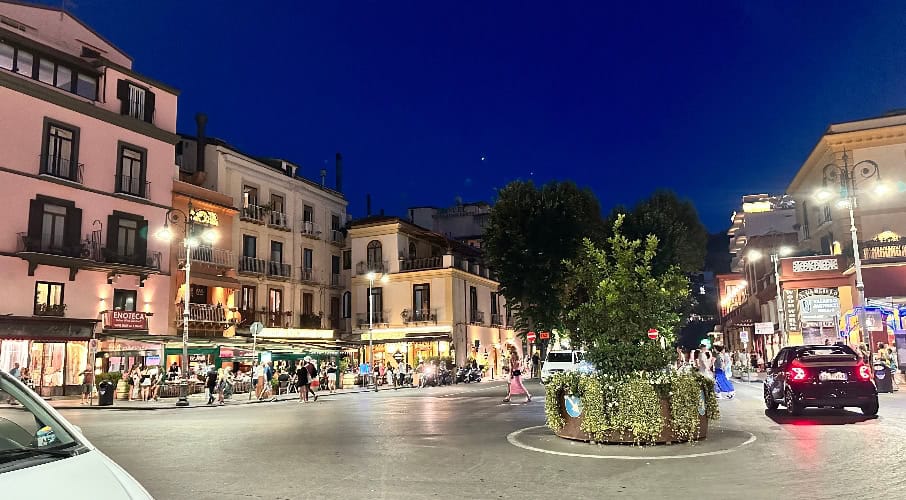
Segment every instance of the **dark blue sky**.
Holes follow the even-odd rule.
[[[401,215],[411,205],[450,205],[458,195],[468,201],[493,198],[494,189],[514,179],[572,179],[595,190],[606,212],[615,203],[631,204],[659,187],[669,187],[694,201],[711,230],[724,229],[742,193],[783,190],[828,124],[882,113],[906,104],[906,7],[902,2],[790,1],[653,2],[553,1],[357,1],[244,2],[75,0],[74,13],[133,56],[136,70],[181,89],[179,130],[192,133],[196,111],[209,114],[209,133],[253,154],[294,159],[314,178],[325,161],[339,151],[345,155],[345,189],[353,216],[363,215],[365,192],[373,193],[374,208]]]

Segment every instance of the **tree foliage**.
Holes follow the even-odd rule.
[[[658,255],[659,241],[655,235],[649,235],[644,239],[631,239],[622,233],[623,215],[614,220],[612,235],[608,240],[609,253],[586,238],[577,257],[565,263],[569,278],[563,303],[569,304],[577,300],[576,291],[586,294],[585,301],[569,311],[568,315],[576,328],[570,333],[573,340],[585,346],[588,359],[607,374],[622,375],[640,370],[655,371],[665,368],[673,359],[674,330],[682,323],[681,307],[688,301],[688,281],[677,266],[671,266],[658,274],[652,269]],[[647,339],[647,330],[657,328],[664,341]]]
[[[519,329],[533,328],[538,330],[559,328],[563,313],[559,295],[564,277],[563,260],[574,258],[584,238],[600,242],[604,233],[603,219],[599,203],[591,191],[579,188],[573,182],[551,182],[538,189],[532,182],[515,181],[500,190],[487,222],[483,239],[488,260],[495,272],[501,287],[501,292],[515,312]]]
[[[607,227],[613,227],[613,223],[622,214],[626,215],[622,228],[623,234],[632,239],[643,239],[650,235],[656,235],[659,241],[657,258],[652,262],[654,274],[662,274],[675,265],[682,272],[688,273],[702,270],[704,264],[708,241],[708,232],[700,220],[694,205],[689,200],[681,200],[674,192],[663,190],[655,192],[650,198],[640,201],[628,214],[624,207],[616,207],[610,216]]]

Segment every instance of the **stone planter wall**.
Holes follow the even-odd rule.
[[[581,429],[584,412],[577,417],[572,417],[566,412],[563,392],[557,394],[559,408],[565,424],[556,434],[562,438],[583,441],[592,441],[591,437]],[[655,441],[644,444],[667,444],[683,442],[688,440],[677,438],[670,425],[671,417],[670,401],[661,399],[661,413],[666,424],[659,437]],[[601,439],[595,440],[599,442],[618,444],[636,444],[636,439],[632,432],[611,431]],[[691,440],[700,440],[707,438],[708,418],[700,414],[700,425],[698,434]]]

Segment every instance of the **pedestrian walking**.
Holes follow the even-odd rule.
[[[727,377],[725,370],[727,366],[729,358],[724,351],[722,346],[715,346],[714,367],[715,390],[718,398],[725,397],[731,400],[735,395],[735,389],[730,381]]]
[[[216,391],[217,389],[217,401],[219,405],[225,405],[224,396],[226,382],[226,374],[224,368],[217,369]]]
[[[300,398],[299,401],[306,403],[309,401],[308,396],[309,391],[307,388],[310,382],[309,374],[304,360],[298,364],[296,371],[296,381]]]
[[[82,378],[81,405],[90,404],[91,402],[92,392],[94,380],[94,373],[89,366],[81,374]]]
[[[313,397],[313,401],[317,402],[318,396],[313,389],[319,385],[318,374],[318,369],[315,365],[311,357],[306,356],[304,360],[309,383],[302,389],[309,391]]]
[[[520,362],[518,354],[514,346],[510,344],[508,347],[510,355],[509,360],[510,372],[509,376],[508,393],[503,402],[509,402],[513,394],[525,394],[527,403],[531,402],[532,396],[525,387],[522,380],[522,375]]]
[[[696,359],[696,367],[701,375],[711,380],[714,380],[713,368],[712,366],[713,362],[711,354],[705,345],[701,344],[698,351],[698,355]]]
[[[532,366],[531,378],[540,378],[540,358],[539,354],[536,350],[531,357],[531,368]]]
[[[265,389],[265,371],[264,367],[262,363],[258,362],[255,366],[253,370],[253,380],[255,384],[255,390],[256,398],[261,399],[263,396]]]
[[[207,405],[213,405],[215,400],[215,396],[217,388],[218,373],[214,365],[210,365],[210,366],[206,374],[206,386],[208,398]]]
[[[327,373],[327,377],[329,393],[331,394],[335,393],[336,389],[336,381],[338,368],[335,362],[332,359],[326,369]]]

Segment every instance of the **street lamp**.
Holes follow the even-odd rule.
[[[216,241],[218,234],[213,228],[205,228],[199,237],[194,236],[193,206],[190,199],[187,206],[188,214],[179,209],[171,208],[165,213],[165,224],[155,235],[160,239],[166,241],[172,240],[174,233],[168,224],[172,222],[174,226],[182,220],[185,237],[183,242],[186,256],[185,267],[185,291],[183,297],[184,308],[183,313],[182,366],[182,379],[180,383],[179,397],[176,406],[188,406],[188,345],[190,309],[189,305],[190,285],[191,250],[200,244],[200,240],[210,244]]]
[[[776,289],[776,305],[778,321],[780,328],[782,339],[782,345],[788,345],[788,335],[783,308],[779,269],[779,261],[781,257],[787,256],[793,253],[793,248],[786,245],[771,249],[770,258],[773,264]],[[763,257],[763,253],[756,248],[748,252],[747,257],[753,261],[756,261]]]
[[[373,383],[375,392],[378,392],[378,385],[374,372],[373,329],[374,304],[373,297],[373,290],[376,277],[376,273],[372,271],[367,274],[366,276],[369,281],[368,295],[369,323],[369,352]],[[389,281],[389,275],[382,273],[380,281],[383,285]]]
[[[857,173],[860,180],[876,179],[872,189],[873,195],[882,196],[889,192],[889,186],[881,180],[879,165],[871,160],[864,160],[849,166],[849,156],[844,150],[842,167],[833,162],[823,167],[823,187],[814,194],[817,200],[825,202],[838,197],[837,208],[847,208],[849,213],[857,291],[860,305],[858,316],[862,341],[871,344],[866,338],[865,295],[857,231],[854,215],[854,210],[857,206]],[[828,184],[836,182],[838,188],[837,193],[828,188]]]

